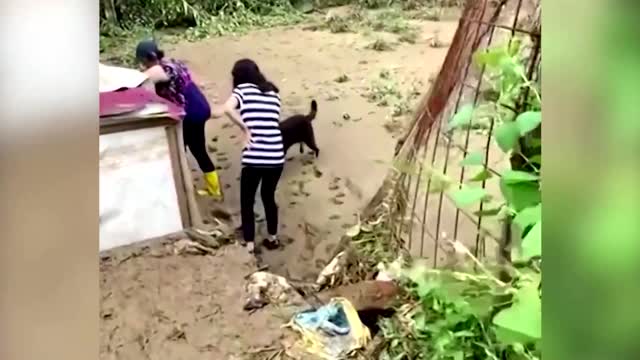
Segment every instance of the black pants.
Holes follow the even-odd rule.
[[[278,208],[275,199],[275,191],[283,170],[283,166],[277,167],[256,167],[244,166],[241,172],[241,215],[243,236],[245,241],[249,242],[253,242],[255,237],[255,224],[254,211],[255,195],[258,187],[261,182],[261,196],[264,208],[268,232],[271,235],[276,235],[278,228]]]
[[[205,128],[206,121],[191,121],[188,119],[183,120],[183,137],[185,146],[188,148],[196,160],[202,172],[206,173],[214,171],[215,167],[208,154],[206,149]]]

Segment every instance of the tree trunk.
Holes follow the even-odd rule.
[[[116,11],[115,0],[101,0],[101,4],[103,8],[104,16],[104,20],[108,23],[114,25],[119,26],[119,23]]]

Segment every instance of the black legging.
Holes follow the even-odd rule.
[[[196,160],[202,172],[207,173],[215,171],[215,167],[208,154],[206,149],[205,130],[206,121],[192,121],[189,119],[183,120],[183,137],[185,146],[189,148],[190,151]]]
[[[255,237],[255,224],[254,211],[255,195],[259,184],[261,183],[261,196],[264,208],[268,232],[271,235],[276,235],[278,228],[278,208],[275,199],[275,192],[284,167],[256,167],[244,166],[241,172],[241,214],[243,237],[246,242],[253,242]]]

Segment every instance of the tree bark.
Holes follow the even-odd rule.
[[[108,23],[112,24],[113,25],[119,26],[119,23],[116,10],[115,0],[101,0],[101,4],[103,8],[104,16],[104,20]]]

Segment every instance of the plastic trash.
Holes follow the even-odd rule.
[[[303,311],[295,315],[288,326],[302,335],[302,339],[295,345],[307,352],[323,359],[332,360],[344,358],[354,351],[364,347],[371,338],[370,331],[361,321],[353,305],[346,298],[333,298],[330,303],[314,310]]]
[[[346,253],[343,251],[336,255],[332,260],[320,273],[317,278],[316,283],[317,286],[321,287],[328,284],[333,285],[336,275],[341,272],[344,267],[346,258]]]

